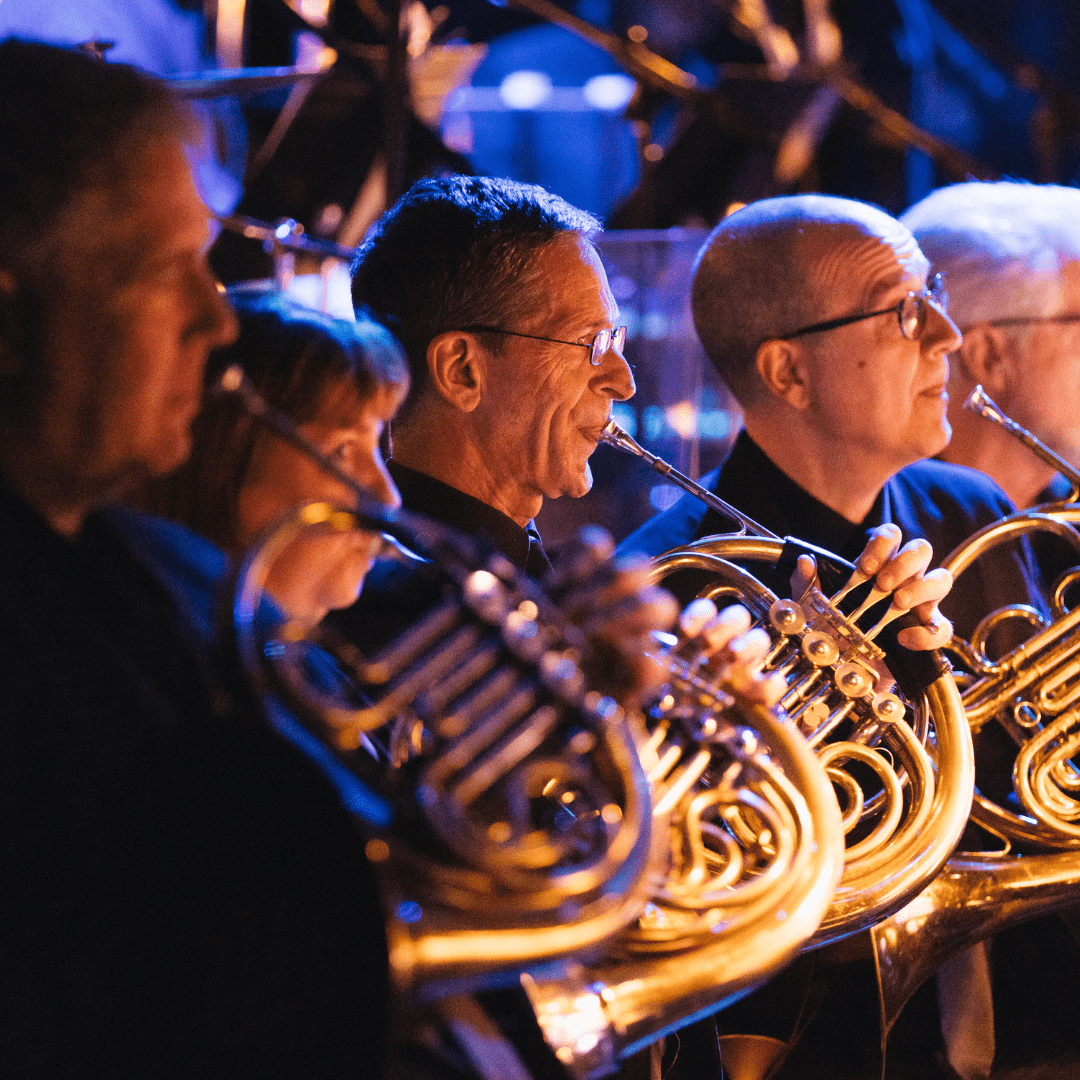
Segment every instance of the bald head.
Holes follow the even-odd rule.
[[[693,318],[700,339],[721,376],[745,408],[762,401],[768,395],[754,364],[761,342],[782,336],[810,324],[864,309],[872,300],[873,273],[865,252],[867,236],[880,239],[889,255],[920,273],[926,264],[909,230],[879,209],[856,201],[821,195],[801,195],[760,201],[734,213],[718,225],[699,254],[692,289]]]

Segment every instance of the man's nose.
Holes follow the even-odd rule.
[[[373,460],[370,468],[360,480],[363,485],[369,489],[371,495],[382,503],[396,509],[402,505],[401,496],[380,455],[377,460]]]
[[[956,352],[960,347],[963,339],[960,330],[947,313],[935,303],[927,301],[927,322],[922,338],[925,344],[923,348],[948,353]]]
[[[613,346],[604,355],[600,366],[596,370],[601,381],[600,392],[615,400],[627,400],[635,394],[636,386],[632,371],[623,354]]]

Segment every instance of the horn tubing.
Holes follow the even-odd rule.
[[[881,995],[883,1039],[887,1036],[907,1001],[948,957],[1005,929],[1044,914],[1080,904],[1080,853],[996,857],[964,853],[949,858],[941,874],[905,907],[871,930]]]
[[[795,727],[758,706],[745,706],[748,720],[761,734],[780,770],[773,778],[799,819],[800,831],[813,838],[813,848],[802,851],[787,880],[783,896],[773,896],[764,918],[753,918],[735,926],[705,946],[666,954],[634,955],[618,950],[558,978],[523,978],[538,1020],[560,1059],[575,1078],[606,1075],[597,1061],[572,1049],[581,1031],[572,1022],[563,1027],[559,1020],[589,1021],[581,1003],[595,999],[594,1031],[607,1041],[604,1065],[608,1067],[668,1033],[747,994],[797,953],[827,911],[843,867],[843,842],[838,805],[819,761]]]

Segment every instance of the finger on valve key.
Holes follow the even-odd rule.
[[[662,671],[650,657],[653,631],[670,629],[677,616],[677,603],[665,589],[649,584],[650,568],[647,558],[612,559],[613,542],[604,529],[587,526],[560,553],[551,573],[544,580],[545,589],[558,601],[564,613],[584,631],[587,641],[582,663],[591,686],[627,704],[634,704],[662,682]]]
[[[704,662],[711,680],[718,681],[724,688],[749,701],[771,707],[778,703],[786,689],[786,680],[779,674],[763,675],[762,661],[772,645],[768,633],[759,627],[751,627],[751,614],[742,605],[732,605],[719,612],[711,600],[699,598],[688,605],[680,617],[680,629],[685,638],[700,645],[699,660]]]

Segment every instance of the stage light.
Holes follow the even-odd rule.
[[[522,110],[535,109],[546,101],[552,94],[552,84],[550,78],[544,73],[528,70],[520,70],[505,76],[499,88],[499,97],[508,108]]]

